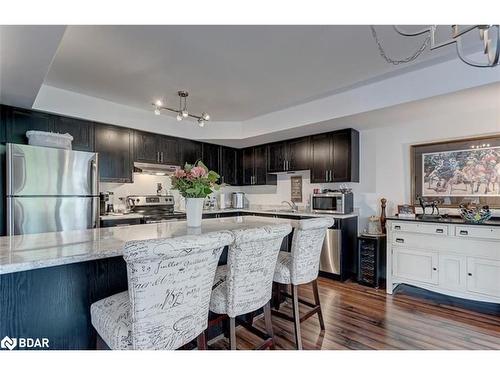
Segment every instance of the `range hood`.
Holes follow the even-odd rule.
[[[134,162],[134,172],[137,173],[152,175],[171,175],[180,167],[175,165],[168,165],[148,163],[144,163]]]

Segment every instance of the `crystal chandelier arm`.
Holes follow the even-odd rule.
[[[468,58],[463,51],[463,48],[461,38],[456,39],[456,44],[457,54],[462,61],[467,64],[476,67],[482,68],[495,66],[495,65],[499,64],[500,58],[500,31],[498,26],[496,26],[495,40],[496,44],[494,54],[488,54],[488,63],[482,63],[474,61]],[[489,48],[493,48],[490,45]]]
[[[416,36],[424,34],[427,32],[431,32],[431,26],[427,27],[415,32],[409,32],[402,30],[399,26],[395,25],[393,25],[393,27],[395,30],[395,31],[404,36]]]

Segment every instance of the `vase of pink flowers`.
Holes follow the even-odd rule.
[[[197,227],[201,226],[202,215],[204,199],[214,191],[219,189],[217,182],[220,176],[214,171],[209,171],[202,161],[198,161],[193,164],[185,164],[184,168],[178,169],[171,178],[172,188],[179,191],[182,196],[186,199],[186,205],[187,227]]]

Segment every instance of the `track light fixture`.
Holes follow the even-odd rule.
[[[195,115],[188,112],[187,105],[187,98],[189,94],[187,91],[182,90],[177,93],[179,97],[179,105],[178,109],[171,108],[164,106],[162,101],[158,100],[154,103],[151,104],[154,106],[154,111],[155,115],[160,115],[162,110],[167,110],[176,113],[176,117],[177,121],[181,121],[185,119],[190,117],[196,119],[200,127],[204,126],[206,122],[210,120],[210,115],[203,111],[201,115]]]

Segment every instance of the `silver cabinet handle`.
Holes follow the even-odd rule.
[[[164,151],[160,152],[160,162],[163,163],[163,152]]]
[[[437,230],[436,228],[436,233],[442,233],[440,234],[444,233],[444,230],[440,228],[438,228]]]
[[[331,180],[333,183],[334,176],[334,172],[332,169],[330,173],[331,173]]]
[[[160,153],[161,152],[157,151],[157,162],[160,162]]]
[[[394,227],[395,230],[400,230],[401,228],[401,226],[397,225],[395,226]]]
[[[460,230],[459,234],[462,235],[468,235],[468,231],[466,230]]]
[[[398,243],[404,243],[404,239],[400,238],[396,238],[395,241]]]
[[[328,170],[325,170],[325,182],[328,182]]]

